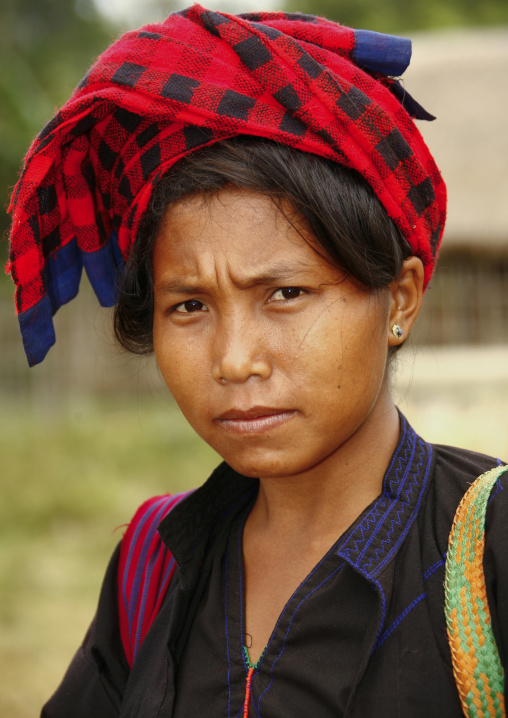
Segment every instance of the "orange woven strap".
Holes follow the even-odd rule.
[[[463,497],[456,512],[449,538],[445,572],[445,610],[449,643],[451,651],[454,674],[465,717],[492,718],[502,718],[506,716],[504,697],[504,673],[492,628],[490,610],[488,604],[483,566],[485,517],[489,497],[493,487],[503,472],[508,471],[508,466],[499,466],[479,476]]]

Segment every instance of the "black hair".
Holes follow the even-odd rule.
[[[374,290],[385,288],[400,275],[404,259],[411,255],[410,247],[383,207],[370,186],[358,172],[330,160],[265,139],[241,136],[216,143],[187,155],[170,168],[161,178],[154,190],[131,253],[120,280],[120,290],[114,316],[114,332],[121,346],[134,354],[147,354],[153,352],[153,290],[152,259],[153,247],[163,217],[168,207],[184,197],[216,193],[227,185],[268,194],[276,203],[287,199],[307,225],[323,252],[324,257],[364,287]]]

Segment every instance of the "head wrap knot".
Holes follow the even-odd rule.
[[[129,255],[155,183],[164,171],[190,151],[219,140],[243,134],[268,138],[333,160],[357,170],[370,184],[388,213],[424,264],[426,284],[431,276],[445,219],[445,188],[438,169],[411,117],[432,118],[393,80],[407,68],[411,52],[411,41],[361,30],[356,31],[321,18],[299,14],[263,13],[233,16],[194,6],[171,15],[166,21],[124,35],[100,56],[64,107],[51,120],[31,146],[11,202],[13,214],[10,257],[7,267],[16,283],[16,305],[29,364],[41,361],[54,341],[52,314],[77,293],[83,265],[100,302],[107,307],[115,303],[117,269]]]

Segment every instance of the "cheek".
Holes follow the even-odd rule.
[[[388,352],[388,344],[384,327],[382,323],[375,325],[368,323],[362,327],[362,332],[351,339],[351,346],[344,356],[344,377],[350,384],[354,383],[354,400],[360,403],[365,402],[369,403],[375,400],[385,381]]]
[[[199,377],[202,372],[202,350],[189,341],[182,341],[177,332],[171,331],[164,326],[164,322],[159,322],[155,319],[153,337],[154,353],[157,364],[165,383],[174,398],[180,406],[187,396],[191,401],[198,390],[200,384]]]
[[[316,392],[327,395],[332,401],[336,401],[338,395],[342,401],[348,397],[353,400],[363,392],[369,393],[371,386],[375,392],[384,378],[388,346],[386,335],[383,307],[375,307],[379,310],[373,313],[371,304],[357,307],[353,304],[342,303],[336,312],[323,313],[310,327],[293,358],[302,371],[302,384],[310,394]]]

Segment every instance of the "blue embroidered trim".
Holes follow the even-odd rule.
[[[501,481],[501,476],[497,481],[492,492],[489,497],[488,502],[488,506],[492,500],[503,490],[503,487]]]
[[[228,718],[231,716],[231,662],[228,627],[228,577],[227,573],[228,563],[228,551],[226,547],[224,558],[225,576],[224,586],[225,586],[224,612],[225,614],[225,626],[226,646],[228,666],[227,676],[228,686]]]
[[[244,518],[238,532],[238,563],[239,585],[240,615],[240,646],[244,647],[245,628],[244,609],[244,605],[245,599],[244,595],[243,580],[244,573],[243,566],[243,532],[246,521],[250,512],[248,512]],[[251,699],[257,716],[258,712],[253,692],[252,682],[257,674],[267,648],[266,646],[263,652],[258,660],[256,664],[251,683]],[[241,653],[245,671],[247,675],[249,668],[246,659],[244,649]],[[236,717],[237,718],[243,713],[243,705]]]
[[[316,586],[305,595],[294,609],[288,624],[281,649],[271,665],[270,670],[271,679],[269,684],[257,700],[252,689],[251,696],[256,715],[261,716],[260,702],[262,698],[272,685],[274,678],[274,667],[283,654],[285,649],[288,636],[297,612],[307,599],[312,595],[343,568],[346,562],[341,562],[333,571]],[[279,616],[265,648],[256,665],[252,678],[251,687],[260,670],[266,654],[277,631],[280,623],[286,616],[288,608],[296,595],[302,588],[320,568],[325,561],[329,559],[331,553],[336,550],[333,546],[321,559],[296,589],[286,603]],[[243,526],[238,535],[238,561],[240,582],[239,586],[240,602],[240,629],[242,642],[245,634],[244,609],[243,564],[242,544]],[[246,673],[248,669],[243,650],[242,656]],[[384,620],[384,595],[382,601],[383,622]],[[243,711],[243,707],[236,717],[239,718]],[[379,587],[381,594],[383,590]]]
[[[420,460],[414,469],[415,473],[405,492],[406,494],[405,498],[399,497],[399,501],[394,502],[394,506],[400,503],[400,510],[398,510],[396,518],[391,520],[390,529],[386,537],[381,546],[377,549],[368,566],[371,570],[377,574],[384,568],[403,541],[417,517],[418,511],[421,504],[430,475],[432,456],[432,450],[430,446],[421,440]],[[403,525],[402,519],[407,508],[413,509],[403,528],[402,532],[398,533],[398,529]],[[422,483],[418,472],[420,467],[424,466],[423,458],[427,455],[427,463],[425,468],[425,472]],[[396,542],[390,547],[390,540],[393,538],[393,534],[398,534]],[[418,497],[416,504],[411,501],[413,492],[416,492]],[[384,559],[380,562],[377,561],[385,552]],[[387,549],[391,549],[386,553]]]
[[[434,564],[425,572],[423,576],[424,582],[426,582],[433,574],[436,570],[445,565],[446,557],[446,551],[443,557],[443,558],[438,561]]]
[[[394,631],[417,604],[419,604],[427,595],[425,591],[411,602],[393,622],[379,636],[376,641],[372,650],[372,653],[379,648]],[[433,564],[423,575],[424,583],[441,567],[445,565],[446,553],[445,553],[442,559]]]
[[[240,616],[240,645],[244,646],[245,629],[244,604],[245,596],[244,598],[243,579],[244,575],[243,566],[243,531],[247,517],[246,515],[238,532],[238,566],[239,584]],[[248,668],[243,651],[242,652],[242,657],[246,674],[248,672]]]
[[[415,453],[415,441],[416,435],[410,433],[407,438],[412,440],[411,445],[407,445],[403,456],[399,456],[398,461],[398,467],[395,472],[395,479],[388,482],[389,493],[395,496],[395,500],[399,499],[401,493],[412,467]],[[393,510],[395,502],[391,501],[387,509],[384,513],[382,519],[371,533],[370,538],[366,541],[363,549],[359,555],[357,561],[359,565],[380,531],[384,526],[383,522]],[[389,538],[393,530],[393,520],[390,525],[390,529],[387,534],[386,539],[389,543]],[[389,501],[388,493],[384,487],[383,494]],[[398,475],[402,470],[402,478]],[[402,513],[405,507],[405,506],[402,506]],[[385,543],[382,541],[381,546]],[[370,560],[369,565],[373,562]],[[397,515],[399,516],[400,510]]]
[[[351,528],[345,535],[340,548],[341,555],[356,568],[359,559],[354,559],[353,555],[360,552],[365,543],[365,537],[370,535],[371,527],[372,524],[376,525],[376,519],[381,518],[381,509],[386,504],[385,489],[385,485],[387,478],[391,473],[396,460],[402,448],[406,446],[408,423],[402,415],[401,417],[402,421],[401,434],[401,438],[398,446],[386,471],[383,481],[383,491],[382,493],[362,522],[355,528]],[[353,538],[356,534],[360,534],[358,538]],[[348,547],[352,541],[353,545]]]
[[[415,520],[429,479],[432,462],[432,447],[421,439],[408,425],[402,416],[402,433],[399,445],[385,474],[382,494],[359,525],[345,536],[338,552],[342,557],[369,579],[380,573],[395,553],[407,534]]]
[[[264,657],[264,654],[270,645],[271,641],[277,630],[280,623],[284,617],[288,607],[295,596],[302,587],[314,574],[321,566],[325,560],[329,557],[330,552],[333,551],[333,546],[322,558],[318,563],[295,590],[284,606],[275,625],[264,652],[262,658]],[[259,670],[262,661],[261,658],[258,662],[256,670],[253,676],[253,679]],[[343,567],[344,563],[339,565],[339,569]],[[310,596],[313,591],[308,594]],[[320,586],[324,583],[323,581]],[[243,602],[242,607],[243,609]]]
[[[501,482],[501,477],[499,477],[489,497],[488,502],[488,506],[492,500],[503,490],[503,486]],[[505,463],[500,459],[498,457],[497,462],[497,467],[501,466]]]
[[[411,610],[427,596],[426,591],[414,599],[412,603],[408,606],[404,610],[396,620],[379,636],[374,645],[373,652],[379,648],[384,642],[395,630],[403,620],[411,611]]]
[[[379,623],[378,633],[374,642],[373,648],[371,649],[370,656],[374,652],[376,648],[377,642],[379,640],[381,629],[384,623],[386,616],[386,598],[382,587],[379,581],[375,579],[369,578],[369,579],[376,587],[380,596],[381,600],[381,617]]]
[[[282,656],[285,650],[287,639],[297,612],[304,603],[319,589],[339,572],[343,567],[345,563],[341,563],[339,566],[335,567],[333,571],[308,593],[301,600],[295,608],[291,616],[284,638],[281,650],[271,665],[270,672],[271,679],[269,684],[260,696],[257,703],[257,707],[260,712],[260,704],[263,697],[272,686],[274,679],[274,673],[275,665]],[[309,575],[306,580],[312,575],[317,568],[317,566]],[[285,611],[284,607],[281,617]],[[325,555],[328,556],[329,552]]]

